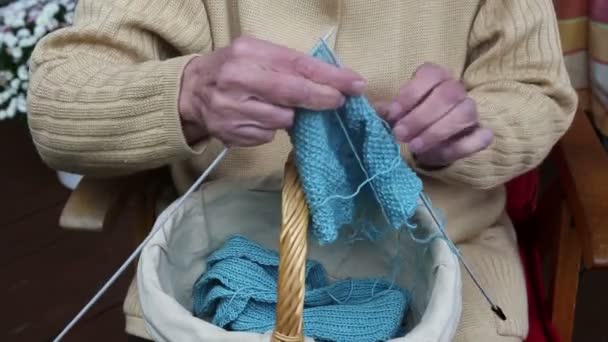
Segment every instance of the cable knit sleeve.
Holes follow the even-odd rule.
[[[33,140],[43,160],[52,167],[83,174],[108,176],[128,173],[159,166],[197,154],[187,144],[183,135],[177,105],[183,68],[195,54],[211,50],[211,38],[204,6],[200,0],[80,0],[77,6],[74,26],[49,34],[37,45],[32,56],[30,88],[28,92],[28,118]]]
[[[569,126],[575,113],[577,101],[576,94],[569,81],[563,60],[557,24],[551,0],[484,0],[472,27],[469,39],[469,60],[463,78],[471,97],[476,101],[481,122],[495,132],[495,140],[488,149],[440,170],[420,172],[447,182],[464,184],[476,188],[490,188],[502,185],[511,179],[539,165]]]

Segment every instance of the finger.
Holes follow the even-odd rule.
[[[215,95],[222,100],[216,100],[216,104],[220,104],[223,112],[230,113],[238,113],[238,116],[242,118],[244,122],[249,122],[256,126],[265,129],[275,130],[280,129],[287,129],[292,126],[294,118],[294,110],[290,108],[278,106],[268,103],[259,100],[246,94],[239,94],[235,92],[229,92],[228,94],[222,93]]]
[[[425,99],[431,92],[436,87],[440,84],[452,78],[448,71],[443,68],[431,63],[425,63],[418,68],[414,74],[413,78],[402,87],[396,100],[396,104],[390,114],[389,118],[389,122],[393,124],[404,115],[409,112]]]
[[[362,76],[352,70],[335,66],[298,51],[266,41],[252,38],[241,37],[232,44],[232,55],[238,59],[249,59],[254,58],[273,69],[286,72],[303,77],[315,83],[322,84],[333,88],[343,93],[351,95],[361,95],[365,87],[365,82]]]
[[[380,117],[384,119],[388,116],[390,110],[391,102],[387,101],[377,101],[372,103],[372,106],[378,115]]]
[[[362,95],[366,87],[366,83],[362,77],[352,70],[345,67],[339,67],[329,64],[307,55],[301,54],[292,61],[290,66],[295,73],[304,77],[316,83],[329,86],[345,94],[357,96]]]
[[[343,95],[337,90],[329,86],[318,84],[300,76],[286,74],[258,68],[253,68],[249,65],[242,63],[231,63],[225,65],[217,76],[217,87],[224,90],[240,89],[248,92],[266,102],[285,107],[298,107],[316,110],[334,109],[341,106],[345,100]]]
[[[425,100],[397,122],[394,127],[394,134],[397,139],[402,142],[408,143],[426,129],[446,115],[454,106],[463,101],[466,96],[466,92],[463,85],[459,82],[455,80],[448,80],[438,85]]]
[[[434,166],[447,165],[456,161],[473,155],[487,148],[492,144],[494,137],[492,131],[486,128],[478,127],[469,134],[461,136],[456,136],[443,142],[439,146],[424,153],[416,155],[417,160],[424,165]]]
[[[393,112],[396,104],[394,102],[386,101],[377,101],[372,104],[378,115],[380,117],[386,121],[388,121],[389,116],[391,112],[392,110]]]
[[[477,112],[475,102],[470,98],[465,98],[464,100],[451,109],[448,113],[417,136],[413,138],[409,144],[410,150],[417,154],[423,153],[432,149],[439,145],[443,142],[453,137],[462,132],[468,132],[478,124]]]
[[[225,145],[231,147],[249,147],[262,145],[270,142],[274,139],[275,131],[262,129],[252,125],[242,125],[232,132],[226,134],[220,138]]]
[[[258,122],[266,129],[274,130],[281,129],[288,129],[292,127],[294,119],[294,110],[290,108],[278,106],[263,102],[253,99],[251,99],[241,103],[241,113]]]

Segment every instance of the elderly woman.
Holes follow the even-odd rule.
[[[448,232],[509,317],[506,321],[495,318],[469,277],[463,277],[463,313],[456,340],[461,341],[520,341],[527,336],[528,322],[525,284],[512,225],[506,215],[504,182],[537,166],[568,127],[576,109],[576,97],[566,73],[551,0],[341,1],[179,0],[79,0],[74,26],[49,35],[37,47],[33,56],[33,75],[28,97],[31,132],[41,156],[50,166],[89,175],[110,176],[170,165],[176,187],[182,192],[226,144],[234,149],[214,172],[213,178],[261,176],[281,171],[291,146],[285,131],[294,122],[294,108],[327,109],[339,107],[348,95],[365,94],[374,104],[379,114],[392,125],[394,136],[403,146],[404,158],[421,175],[427,193],[448,218]],[[330,44],[348,68],[331,67],[306,55],[318,39],[333,28]],[[127,332],[147,338],[135,300],[127,300]]]

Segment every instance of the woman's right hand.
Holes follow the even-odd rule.
[[[260,145],[271,141],[276,130],[291,128],[294,118],[294,107],[316,110],[335,109],[344,103],[344,95],[361,95],[365,86],[365,80],[352,70],[336,67],[294,50],[265,41],[252,38],[240,37],[229,46],[217,50],[208,55],[195,58],[185,67],[179,101],[179,109],[185,134],[189,143],[194,143],[207,136],[213,136],[229,146],[251,146]]]

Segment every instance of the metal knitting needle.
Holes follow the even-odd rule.
[[[69,323],[52,342],[60,342],[67,334],[83,317],[107,291],[126,270],[131,263],[137,258],[143,249],[151,239],[161,228],[174,213],[182,204],[185,199],[198,188],[216,166],[221,162],[228,152],[229,148],[225,147],[195,182],[175,204],[172,210],[166,215],[164,220],[157,225],[140,244],[135,250],[105,284]],[[330,38],[334,31],[333,27],[322,39],[325,40]]]
[[[491,306],[491,310],[503,321],[507,319],[506,316],[502,310],[495,302],[485,290],[480,283],[460,252],[461,251],[456,250],[456,254],[460,261],[463,265],[468,274],[482,294]],[[443,230],[434,210],[425,195],[422,192],[419,197],[422,202],[429,213],[434,223],[445,238],[448,239],[447,235],[444,230]]]
[[[502,321],[506,320],[506,316],[502,310],[483,287],[464,258],[457,249],[456,254],[468,274],[489,304],[491,305],[491,309]],[[437,227],[442,233],[445,239],[449,241],[449,238],[443,230],[434,210],[424,194],[422,192],[419,197],[432,218]],[[328,50],[338,66],[342,66],[342,64],[332,49],[328,45]],[[326,36],[322,38],[323,43],[327,45],[327,40],[334,34],[335,30],[333,28]]]
[[[52,342],[60,342],[66,335],[82,318],[90,309],[105,293],[126,270],[132,262],[136,259],[143,249],[151,239],[164,225],[167,221],[183,203],[186,198],[199,188],[202,183],[226,155],[229,150],[226,146],[195,182],[179,199],[175,204],[172,210],[168,212],[164,220],[160,221],[156,226],[143,241],[104,285],[70,322]]]

